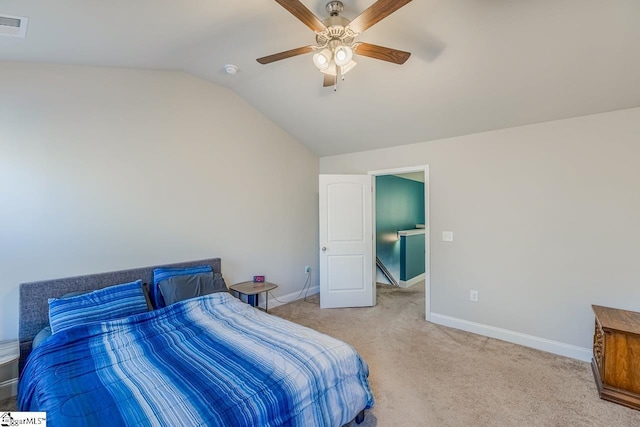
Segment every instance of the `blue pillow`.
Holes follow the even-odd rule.
[[[151,301],[156,309],[165,307],[166,304],[158,284],[162,281],[172,277],[202,273],[212,272],[212,267],[209,265],[198,266],[185,268],[168,268],[162,267],[153,269],[153,285],[150,290]]]
[[[49,299],[49,320],[51,328],[54,334],[66,329],[82,324],[93,322],[113,320],[149,311],[142,288],[142,280],[109,287],[91,292],[66,298]]]

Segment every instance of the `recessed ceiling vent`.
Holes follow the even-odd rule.
[[[0,36],[18,37],[23,38],[26,36],[27,26],[28,22],[28,18],[23,17],[19,17],[4,15],[0,15]]]

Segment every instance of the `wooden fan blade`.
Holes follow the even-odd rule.
[[[320,32],[326,30],[326,27],[318,17],[317,17],[306,7],[298,0],[276,0],[277,4],[278,3],[292,14],[311,29],[316,32]]]
[[[337,76],[336,75],[324,74],[323,88],[324,87],[336,86],[335,85],[337,80]]]
[[[363,12],[350,23],[349,26],[354,32],[361,33],[394,12],[410,2],[412,0],[379,0]]]
[[[313,46],[306,46],[286,51],[274,54],[257,59],[257,63],[258,62],[262,64],[266,64],[280,60],[308,53],[313,51]]]
[[[361,43],[356,46],[355,51],[356,54],[398,64],[404,64],[411,55],[411,53],[381,46],[365,43]]]

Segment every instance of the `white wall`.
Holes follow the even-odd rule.
[[[320,158],[320,173],[355,173],[426,164],[430,166],[432,312],[475,324],[486,325],[587,349],[591,347],[594,322],[590,304],[596,304],[640,311],[640,108],[385,149]],[[455,242],[442,242],[441,232],[454,230]],[[479,290],[479,303],[469,302],[470,289]]]
[[[0,248],[0,341],[17,337],[18,311],[18,284],[22,282],[218,256],[222,258],[223,273],[229,285],[261,273],[281,287],[274,293],[280,297],[299,291],[305,282],[304,265],[309,265],[317,272],[317,156],[228,90],[179,72],[171,72],[12,63],[0,63]]]

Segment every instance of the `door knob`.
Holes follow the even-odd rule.
[[[323,246],[321,249],[323,252],[326,252],[327,248]]]

